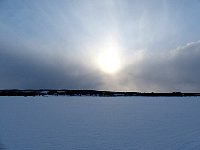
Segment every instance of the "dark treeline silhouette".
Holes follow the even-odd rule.
[[[25,90],[11,89],[9,90],[0,90],[0,96],[54,96],[76,96],[98,96],[107,97],[126,96],[149,96],[153,97],[162,96],[173,97],[194,96],[200,96],[200,93],[184,93],[180,92],[164,93],[157,93],[151,92],[151,93],[133,92],[120,92],[106,91],[88,90],[71,90],[61,89],[63,90],[49,89],[31,90]]]

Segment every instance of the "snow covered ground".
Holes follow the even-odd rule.
[[[0,97],[0,149],[17,150],[200,150],[200,97],[167,98],[165,97],[109,97],[61,97]]]

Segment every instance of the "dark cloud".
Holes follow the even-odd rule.
[[[127,75],[123,77],[123,81],[134,87],[139,90],[144,91],[167,91],[171,92],[174,91],[195,92],[199,92],[200,86],[200,72],[199,68],[200,64],[200,42],[191,43],[186,45],[187,46],[180,47],[176,49],[161,53],[154,54],[147,52],[141,62],[136,66],[131,65],[126,68],[126,73]]]
[[[30,54],[26,54],[26,50],[23,50],[24,53],[16,53],[21,50],[16,49],[14,50],[7,47],[0,47],[0,69],[1,67],[0,76],[0,89],[11,88],[26,88],[24,89],[31,88],[59,88],[82,89],[94,89],[98,87],[101,83],[101,78],[97,75],[90,69],[81,64],[78,65],[74,63],[66,62],[65,64],[59,63],[53,60],[49,60],[49,64],[39,58],[35,57],[30,57]],[[44,55],[44,53],[41,54]]]

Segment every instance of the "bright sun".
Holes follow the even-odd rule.
[[[102,54],[99,55],[97,62],[101,71],[105,72],[103,73],[111,74],[115,74],[120,70],[121,66],[121,61],[119,55],[115,49],[113,48],[109,48],[105,49],[102,53]]]

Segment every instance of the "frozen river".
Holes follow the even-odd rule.
[[[184,97],[180,98],[152,97],[81,97],[61,97],[0,97],[0,150],[4,149],[9,150],[200,150],[200,97]]]

